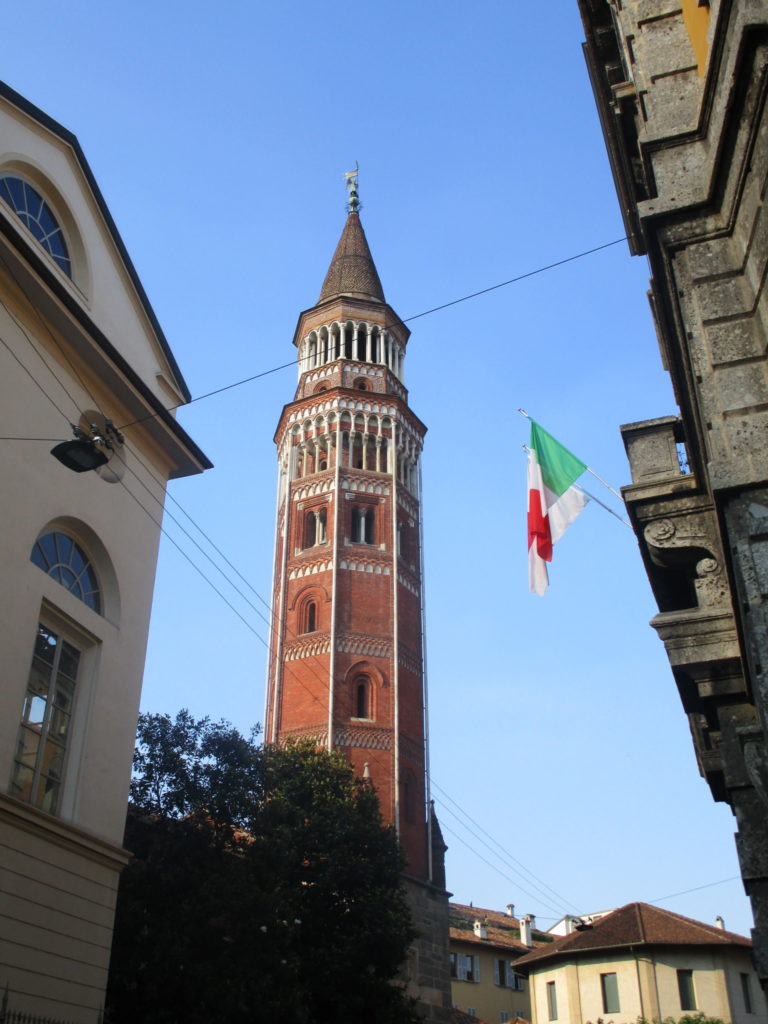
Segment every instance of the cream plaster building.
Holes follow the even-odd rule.
[[[99,1019],[107,973],[117,882],[127,856],[121,847],[165,489],[168,479],[201,472],[211,464],[166,410],[188,401],[188,391],[76,138],[7,87],[0,84],[0,384],[1,406],[0,477],[3,483],[0,612],[4,664],[0,697],[0,991],[8,990],[9,1009],[79,1024],[94,1024]],[[50,456],[51,441],[73,439],[72,423],[81,430],[81,454],[102,453],[106,462],[96,470],[75,473]]]
[[[600,1018],[615,1022],[658,1021],[698,1012],[736,1024],[767,1024],[766,1001],[752,963],[751,940],[643,903],[634,903],[607,914],[592,926],[584,926],[521,958],[514,966],[518,972],[529,976],[532,1020],[535,1024],[556,1021],[560,1024],[585,1024]]]

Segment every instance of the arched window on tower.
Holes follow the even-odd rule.
[[[311,633],[317,630],[318,617],[317,604],[314,600],[309,600],[303,606],[299,625],[301,633]]]
[[[354,717],[360,719],[369,719],[373,718],[371,702],[371,683],[368,676],[362,675],[356,677],[354,684],[354,691],[353,695],[354,703]]]
[[[314,546],[316,543],[317,525],[316,520],[316,515],[314,511],[310,511],[306,513],[304,527],[304,541],[302,546],[306,548]]]
[[[355,543],[368,544],[374,544],[374,509],[354,506],[352,510],[352,541]]]

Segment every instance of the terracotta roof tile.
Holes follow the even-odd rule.
[[[751,947],[751,941],[743,936],[643,903],[631,903],[610,913],[590,927],[559,938],[548,946],[531,951],[517,961],[516,966],[527,967],[554,958],[576,955],[600,950],[630,946],[675,945],[706,945]]]
[[[519,934],[520,922],[518,918],[509,916],[505,913],[479,907],[449,903],[450,939],[480,945],[493,946],[521,953],[529,952],[530,948],[522,943]],[[486,924],[487,940],[475,936],[473,926],[476,919]],[[549,945],[552,940],[533,937],[534,947],[544,944]],[[542,934],[534,931],[535,937]]]
[[[381,284],[358,213],[353,211],[348,214],[347,220],[323,284],[318,302],[322,302],[342,295],[350,295],[382,302],[386,301]]]

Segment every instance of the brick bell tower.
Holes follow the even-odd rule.
[[[408,863],[406,873],[427,882],[434,877],[426,787],[426,729],[421,585],[420,490],[419,460],[426,428],[410,409],[402,375],[409,331],[386,302],[360,220],[356,175],[349,175],[349,214],[316,305],[300,315],[294,338],[298,353],[299,379],[294,401],[284,407],[275,436],[279,467],[273,601],[275,611],[265,718],[267,743],[308,736],[331,749],[342,749],[359,775],[370,777],[376,788],[384,818],[397,829]]]
[[[405,881],[417,935],[403,975],[430,1024],[448,1024],[451,1010],[448,941],[448,894],[445,890],[444,843],[427,792],[427,742],[423,628],[420,457],[426,428],[410,409],[402,376],[409,331],[388,305],[361,225],[356,173],[348,176],[348,217],[316,305],[300,315],[294,338],[298,356],[298,384],[294,400],[284,407],[275,436],[278,456],[278,487],[271,640],[265,713],[266,742],[274,744],[305,736],[328,748],[342,750],[358,775],[370,778],[377,790],[384,819],[395,826],[406,858]]]

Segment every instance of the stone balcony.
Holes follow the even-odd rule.
[[[711,495],[704,491],[686,465],[681,422],[674,416],[625,425],[621,428],[633,482],[622,491],[659,612],[650,622],[663,642],[690,726],[701,772],[708,782],[716,799],[725,799],[726,783],[720,750],[723,739],[720,710],[746,699],[738,635],[722,553],[717,519]]]

